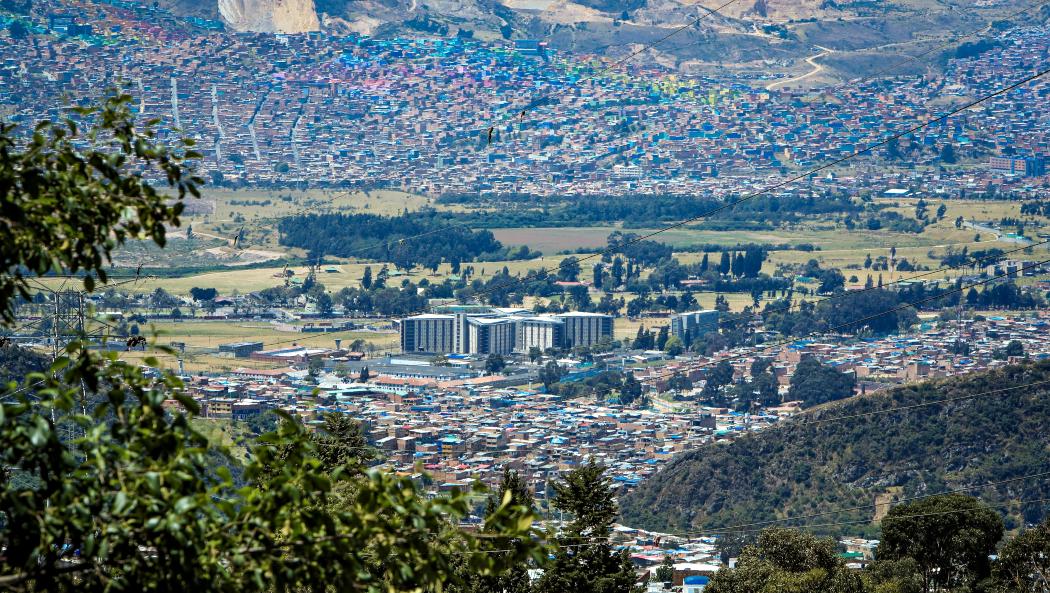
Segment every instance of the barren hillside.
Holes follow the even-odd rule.
[[[462,34],[480,39],[542,39],[555,49],[618,56],[672,36],[659,43],[659,47],[636,58],[636,62],[652,61],[689,71],[717,68],[742,68],[760,74],[782,72],[785,79],[800,76],[814,67],[805,60],[829,49],[821,58],[824,68],[820,76],[808,77],[808,85],[851,78],[863,73],[868,65],[933,50],[949,53],[960,34],[969,34],[1021,8],[1011,0],[974,5],[931,0],[738,0],[726,6],[726,0],[194,0],[163,0],[174,12],[223,19],[232,30],[291,33],[323,29],[336,34],[354,32],[380,36],[393,35],[444,36]],[[938,67],[937,52],[926,63],[915,62],[914,73]]]

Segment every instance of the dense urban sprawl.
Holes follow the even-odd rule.
[[[175,19],[169,14],[130,2],[36,2],[30,26],[53,37],[32,35],[0,45],[0,110],[8,120],[26,124],[42,117],[61,118],[63,100],[83,102],[120,83],[129,86],[143,118],[158,118],[162,139],[184,134],[197,140],[205,156],[201,168],[216,181],[251,185],[303,184],[366,187],[398,187],[429,194],[619,195],[692,193],[721,195],[746,192],[853,153],[1025,77],[1050,51],[1045,27],[1016,27],[1000,34],[1000,48],[950,62],[943,77],[879,77],[848,82],[820,91],[763,88],[765,81],[725,76],[686,77],[635,61],[616,71],[602,70],[608,60],[561,56],[534,40],[501,46],[460,39],[378,39],[358,36],[230,34]],[[981,195],[990,191],[1045,192],[1045,175],[1050,84],[1040,79],[854,160],[848,169],[837,170],[834,185],[849,191],[921,185],[930,194],[945,196]],[[76,37],[59,32],[90,25]]]

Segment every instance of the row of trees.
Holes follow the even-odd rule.
[[[529,258],[535,255],[527,250],[510,253],[488,230],[474,231],[453,217],[429,209],[390,217],[371,214],[308,214],[283,218],[278,224],[282,244],[309,250],[312,260],[317,261],[325,255],[389,261],[401,269],[410,269],[418,265],[435,270],[443,261],[458,262],[472,261],[487,254],[492,256]]]
[[[1004,532],[1003,522],[999,514],[973,497],[958,493],[927,498],[895,506],[881,522],[881,540],[876,552],[876,561],[861,572],[847,568],[834,539],[818,537],[795,529],[776,527],[765,530],[741,551],[735,569],[722,568],[715,576],[706,590],[712,593],[754,593],[768,591],[785,591],[839,593],[929,593],[937,591],[1005,593],[1045,593],[1050,591],[1050,523],[1027,529],[998,548]]]
[[[779,391],[779,382],[772,368],[772,360],[760,357],[752,362],[749,380],[734,381],[734,367],[726,360],[720,361],[706,372],[704,387],[699,396],[700,401],[718,407],[734,407],[741,411],[750,410],[754,402],[764,406],[777,406],[783,401]],[[787,399],[791,401],[802,401],[805,408],[853,396],[857,382],[853,374],[843,373],[811,356],[803,356],[791,378]],[[686,375],[676,374],[668,381],[668,388],[680,392],[692,390],[694,384]]]
[[[464,215],[464,221],[477,226],[495,227],[524,227],[596,225],[623,221],[627,227],[646,228],[687,219],[704,218],[704,224],[727,228],[754,227],[757,220],[762,229],[800,221],[806,217],[832,214],[857,215],[863,211],[865,205],[848,194],[826,191],[821,193],[760,196],[728,208],[721,208],[728,202],[736,202],[740,196],[717,197],[689,195],[573,197],[562,199],[533,196],[500,197],[498,202],[477,196],[450,196],[439,199],[445,203],[469,203],[485,207],[483,215]]]
[[[907,302],[899,292],[878,288],[870,290],[839,294],[834,298],[816,302],[804,301],[794,308],[788,298],[768,302],[762,312],[764,326],[784,335],[805,335],[834,328],[838,333],[855,333],[867,331],[884,334],[908,327],[917,321],[917,314],[913,308],[905,306]]]
[[[540,380],[544,385],[546,392],[568,399],[573,399],[585,396],[592,396],[603,402],[615,395],[616,401],[622,405],[631,405],[643,397],[642,386],[632,372],[622,372],[618,370],[605,370],[594,375],[579,380],[560,382],[566,373],[554,361],[550,361],[540,371]]]

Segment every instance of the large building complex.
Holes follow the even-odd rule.
[[[401,349],[405,352],[478,354],[527,352],[534,347],[544,351],[553,348],[568,348],[593,345],[603,338],[613,336],[613,317],[609,315],[583,312],[573,312],[551,315],[536,315],[524,309],[470,308],[448,313],[433,313],[414,316],[400,321]]]
[[[687,345],[710,332],[718,331],[719,311],[715,310],[697,310],[699,311],[686,312],[677,314],[671,318],[671,334],[678,337]]]
[[[1017,175],[1021,175],[1027,177],[1038,177],[1046,174],[1046,168],[1045,159],[1040,156],[1024,157],[1003,156],[999,157],[991,157],[989,160],[989,166],[991,170]]]

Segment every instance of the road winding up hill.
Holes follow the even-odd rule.
[[[805,524],[872,520],[876,513],[875,502],[898,497],[928,494],[1050,471],[1050,362],[1041,362],[894,389],[888,392],[854,398],[816,409],[775,428],[740,438],[727,444],[712,444],[680,456],[620,501],[624,523],[631,526],[671,532],[733,526],[865,505],[863,509],[819,516]],[[1037,479],[1013,481],[996,486],[976,489],[970,493],[992,504],[1050,498],[1050,475]],[[1008,527],[1041,521],[1045,505],[1014,505],[1004,508]],[[815,530],[837,532],[876,531],[871,523],[858,526],[829,526]],[[894,408],[951,398],[962,399],[904,410]],[[855,416],[835,422],[840,416]]]

